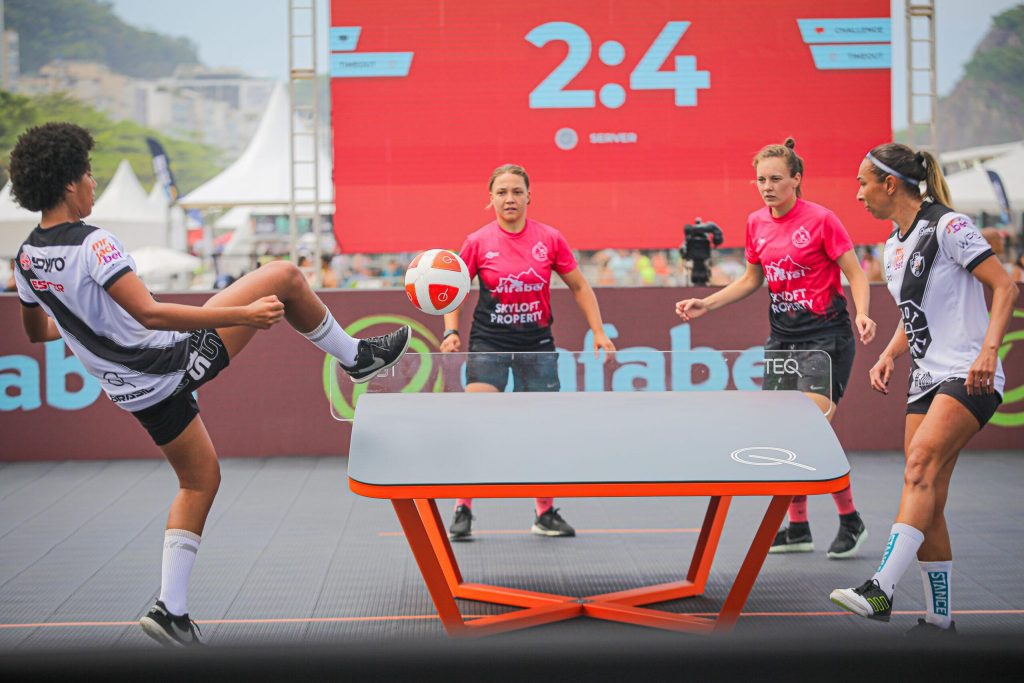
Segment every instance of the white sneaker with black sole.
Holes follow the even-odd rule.
[[[199,639],[200,632],[198,626],[189,618],[188,614],[177,616],[170,613],[162,601],[158,600],[147,614],[140,619],[140,626],[146,634],[164,646],[173,648],[182,647],[198,647],[203,645]]]
[[[381,372],[395,365],[401,358],[407,349],[411,338],[411,328],[407,325],[387,335],[364,338],[359,340],[356,358],[353,366],[347,366],[339,362],[340,366],[350,377],[354,383],[365,383]]]
[[[848,611],[865,618],[886,622],[890,621],[892,611],[893,599],[884,592],[880,587],[877,580],[872,579],[855,588],[837,589],[831,592],[830,599],[833,603]]]

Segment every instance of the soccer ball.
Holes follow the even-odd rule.
[[[412,303],[423,312],[433,315],[442,315],[452,312],[460,306],[468,293],[471,283],[467,266],[457,254],[444,249],[430,249],[415,257],[406,272],[405,281],[406,294]]]

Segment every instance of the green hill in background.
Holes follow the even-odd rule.
[[[223,153],[216,148],[194,141],[168,137],[129,121],[114,122],[103,113],[64,95],[46,95],[30,98],[0,91],[0,181],[1,186],[7,179],[6,169],[9,164],[9,155],[19,135],[30,127],[50,121],[70,121],[89,129],[96,140],[96,147],[92,154],[92,168],[98,183],[98,193],[102,191],[113,176],[121,159],[128,159],[135,173],[147,189],[154,183],[150,152],[144,139],[148,136],[160,140],[167,151],[180,193],[184,194],[215,175],[224,167]]]
[[[117,17],[109,4],[96,0],[5,0],[6,27],[19,33],[20,70],[26,73],[35,73],[42,66],[56,58],[102,63],[115,72],[138,78],[151,78],[170,75],[179,64],[199,64],[196,46],[186,38],[174,38],[132,27]]]
[[[994,18],[992,27],[965,67],[965,74],[949,95],[940,100],[938,109],[939,149],[945,151],[981,145],[1008,142],[1024,139],[1024,5],[1018,5]]]

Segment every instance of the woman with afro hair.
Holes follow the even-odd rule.
[[[136,274],[134,261],[114,234],[85,222],[93,207],[95,186],[88,155],[95,144],[89,131],[71,123],[48,123],[24,132],[11,154],[10,173],[14,198],[26,209],[42,213],[41,220],[17,252],[15,277],[22,308],[22,323],[32,343],[63,339],[113,402],[136,417],[165,455],[178,477],[179,489],[171,505],[164,537],[160,597],[139,622],[145,632],[160,643],[174,647],[200,645],[196,629],[187,611],[187,588],[204,525],[221,480],[216,450],[204,425],[193,392],[221,372],[259,331],[284,320],[319,348],[337,358],[354,382],[364,382],[397,362],[408,345],[410,331],[407,326],[380,337],[353,339],[342,329],[293,263],[279,261],[267,264],[214,295],[202,307],[156,301]]]

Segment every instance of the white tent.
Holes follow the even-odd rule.
[[[0,257],[9,259],[15,256],[20,246],[34,227],[38,225],[41,214],[28,211],[17,204],[11,195],[11,185],[9,181],[0,191]]]
[[[152,204],[131,168],[127,160],[122,160],[109,184],[97,201],[90,216],[86,218],[86,222],[110,231],[118,237],[129,252],[141,246],[167,246],[168,231],[166,210],[162,210]]]
[[[148,196],[148,201],[155,212],[158,212],[165,216],[165,221],[170,220],[168,240],[168,245],[173,249],[184,252],[188,250],[188,242],[185,211],[178,205],[168,208],[169,200],[167,194],[157,180]]]
[[[1024,143],[1020,143],[1010,151],[979,166],[946,176],[956,210],[975,215],[983,211],[992,214],[999,213],[1000,205],[986,170],[993,170],[999,174],[1008,197],[1011,209],[1015,215],[1012,222],[1017,223],[1017,218],[1024,209]]]
[[[273,204],[288,205],[291,192],[289,106],[288,94],[281,84],[274,89],[262,119],[251,141],[240,157],[230,166],[218,175],[182,198],[179,203],[186,208],[230,207],[244,205],[260,206]],[[323,208],[333,203],[332,163],[330,153],[323,149],[319,155],[319,200]],[[296,142],[295,160],[300,161],[312,160],[312,138],[303,134]],[[312,164],[296,164],[296,184],[301,187],[311,187],[313,183]],[[296,120],[296,131],[309,131],[304,122]],[[308,202],[312,197],[311,192],[307,197],[298,196]]]

